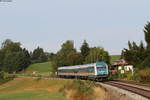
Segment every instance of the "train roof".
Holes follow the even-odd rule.
[[[72,69],[85,68],[89,67],[94,66],[95,63],[91,63],[93,64],[80,65],[70,66],[59,67],[58,70],[63,69]]]
[[[101,66],[108,65],[104,62],[97,62],[95,63],[94,63],[82,65],[68,66],[59,67],[58,70],[65,69],[75,69],[82,68],[86,68],[96,65],[97,66]]]

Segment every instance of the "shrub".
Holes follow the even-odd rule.
[[[140,78],[141,80],[139,81],[144,82],[150,82],[150,68],[146,68],[140,71],[139,72]]]
[[[112,74],[110,73],[108,77],[109,81],[110,80],[118,78],[118,73]]]
[[[64,86],[63,91],[68,92],[68,91],[72,91],[69,97],[69,100],[90,100],[94,99],[94,92],[93,88],[94,84],[93,83],[89,81],[75,80],[72,82],[71,82]],[[70,93],[65,93],[68,94]]]
[[[140,82],[150,82],[150,68],[147,67],[147,68],[141,70],[137,69],[135,69],[134,76],[133,75],[133,80]]]
[[[133,78],[132,72],[127,72],[126,71],[125,76],[127,80],[132,80]]]

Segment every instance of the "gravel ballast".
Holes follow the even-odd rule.
[[[105,84],[101,83],[96,83],[99,84],[106,89],[110,97],[109,96],[110,100],[150,100],[146,98],[137,94],[131,92],[126,90],[120,89],[120,88]]]

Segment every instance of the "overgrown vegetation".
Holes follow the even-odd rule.
[[[144,68],[146,69],[139,70],[138,69],[134,75],[133,75],[132,79],[139,82],[150,83],[150,68]]]
[[[145,40],[147,44],[145,47],[142,41],[140,44],[141,45],[138,45],[134,42],[131,43],[129,40],[128,44],[129,48],[128,49],[124,49],[122,52],[122,56],[128,63],[133,65],[137,68],[142,69],[146,68],[147,66],[150,67],[150,24],[149,22],[145,25],[144,30],[145,36]]]
[[[64,91],[67,96],[69,100],[94,100],[95,99],[94,92],[94,84],[90,81],[83,81],[79,80],[75,80],[65,85],[64,88],[63,88],[59,91]]]
[[[150,70],[149,72],[150,66],[150,22],[149,22],[145,25],[144,30],[146,45],[145,47],[142,41],[140,44],[141,45],[138,45],[134,42],[131,43],[129,40],[128,44],[129,48],[128,49],[124,49],[122,52],[122,57],[130,64],[134,65],[135,69],[134,75],[133,75],[132,79],[137,80],[135,81],[149,82],[150,78]]]
[[[150,68],[145,68],[143,69],[142,69],[138,70],[140,69],[135,69],[133,75],[132,72],[126,72],[123,74],[122,74],[119,72],[115,74],[111,74],[109,75],[109,79],[118,79],[133,80],[139,82],[146,83],[150,83]]]

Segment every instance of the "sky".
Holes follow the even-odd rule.
[[[39,46],[43,48],[46,52],[56,52],[60,49],[62,44],[67,40],[73,40],[75,46],[79,51],[84,39],[88,42],[90,47],[98,46],[102,47],[110,53],[111,55],[120,54],[122,49],[128,47],[128,40],[134,41],[139,44],[141,40],[144,41],[144,34],[143,32],[144,26],[150,19],[150,0],[12,0],[12,2],[0,2],[0,44],[6,39],[10,39],[16,42],[21,42],[22,46],[26,48],[31,51]]]

